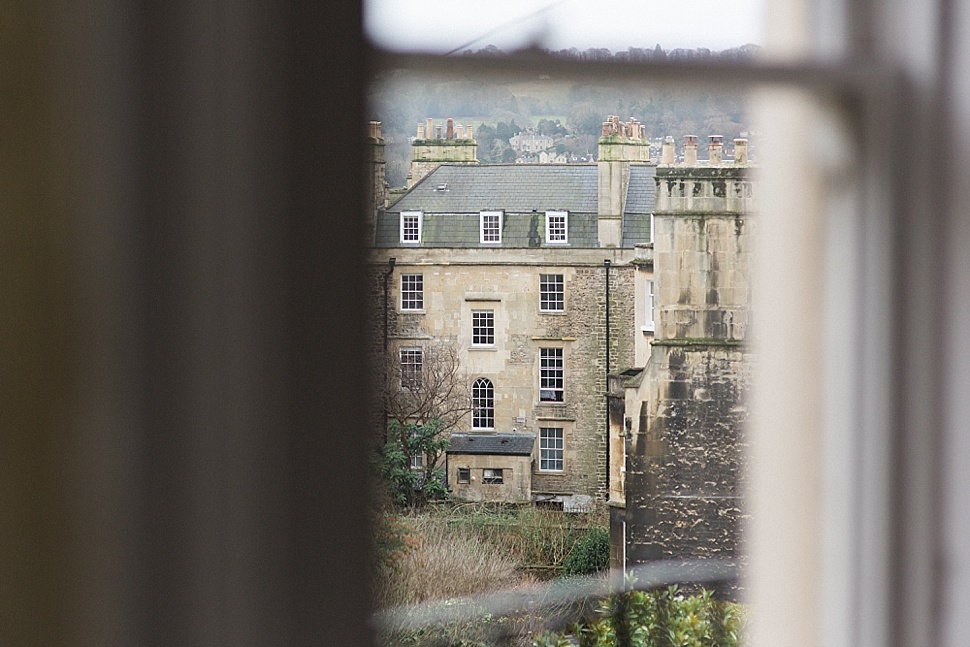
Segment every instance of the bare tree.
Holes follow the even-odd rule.
[[[470,390],[467,377],[460,364],[458,346],[452,343],[439,341],[413,347],[403,347],[389,352],[385,360],[384,401],[388,420],[397,421],[402,429],[409,423],[423,425],[433,420],[439,420],[442,433],[446,433],[460,424],[470,412]]]
[[[433,420],[440,420],[442,431],[446,432],[457,426],[468,415],[470,406],[470,393],[467,378],[460,364],[457,345],[446,342],[433,342],[421,346],[405,347],[392,351],[386,359],[384,398],[388,419],[398,421],[402,427],[408,422],[421,425]]]

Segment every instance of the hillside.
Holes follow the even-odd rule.
[[[749,130],[740,93],[697,92],[647,84],[599,84],[581,83],[544,74],[523,81],[521,76],[505,78],[493,77],[470,79],[433,77],[416,70],[388,70],[377,75],[371,86],[369,117],[382,122],[386,145],[387,177],[391,187],[403,186],[410,157],[409,138],[415,135],[417,124],[430,116],[439,122],[451,116],[457,123],[474,125],[479,144],[479,159],[484,162],[510,161],[515,158],[509,147],[508,136],[523,129],[536,128],[543,120],[553,124],[558,120],[568,136],[558,135],[559,149],[576,155],[595,154],[595,143],[606,116],[615,114],[624,119],[634,118],[645,124],[648,135],[653,140],[671,134],[679,141],[684,134],[698,134],[703,148],[708,134],[722,134],[727,142]],[[715,53],[705,50],[675,50],[665,52],[656,50],[631,50],[611,55],[607,50],[589,50],[585,52],[558,52],[560,56],[582,58],[611,56],[616,60],[657,57],[659,51],[667,58],[720,57],[751,57],[751,49]]]

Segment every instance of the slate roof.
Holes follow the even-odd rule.
[[[443,165],[424,178],[393,206],[393,211],[414,210],[442,213],[477,213],[482,210],[499,209],[514,213],[529,213],[533,210],[565,209],[571,212],[596,214],[597,210],[597,190],[598,174],[596,165],[521,165]]]
[[[421,247],[491,247],[480,243],[479,213],[484,210],[500,210],[504,211],[501,248],[545,247],[545,210],[564,210],[568,212],[568,248],[598,248],[598,169],[596,165],[524,165],[442,165],[425,177],[386,211],[378,214],[375,241],[377,247],[408,246],[400,244],[400,211],[423,212]],[[631,247],[637,243],[650,241],[649,214],[653,211],[655,195],[655,166],[632,165],[622,229],[622,247]]]
[[[531,434],[496,433],[492,434],[475,434],[453,433],[450,439],[450,445],[447,451],[448,454],[514,455],[531,455],[533,450],[535,436]]]

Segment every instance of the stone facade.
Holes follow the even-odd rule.
[[[608,496],[611,446],[607,445],[607,370],[634,364],[638,332],[634,327],[638,275],[651,269],[636,244],[648,243],[655,188],[654,167],[641,154],[647,147],[641,128],[624,131],[624,150],[636,152],[636,159],[623,159],[620,153],[608,155],[609,172],[623,178],[621,182],[602,182],[603,172],[596,164],[523,168],[515,165],[453,164],[427,158],[441,155],[427,149],[427,138],[415,139],[415,160],[435,167],[389,208],[377,211],[374,245],[371,255],[375,309],[392,359],[404,349],[442,341],[456,344],[467,383],[485,379],[494,389],[494,420],[492,428],[480,428],[471,416],[463,433],[531,434],[537,441],[528,462],[528,492],[531,500],[577,509]],[[454,482],[453,457],[449,456],[449,483],[456,495],[475,499],[514,496],[492,484]],[[550,397],[541,381],[544,353],[562,353],[562,398]],[[562,277],[562,309],[541,308],[540,277]],[[402,279],[421,277],[421,308],[402,307]],[[475,338],[475,320],[485,312],[494,330],[487,344]],[[561,452],[544,452],[543,433],[561,434]],[[509,457],[475,457],[474,469],[496,468]],[[497,215],[495,239],[486,241],[482,222],[485,214]],[[525,485],[516,481],[514,498],[526,491]],[[610,214],[600,214],[598,204],[610,204]],[[385,276],[387,280],[387,313],[383,312]],[[512,473],[523,477],[523,466],[517,462]],[[559,217],[560,231],[551,225]]]
[[[746,163],[731,162],[714,159],[705,164],[663,164],[658,167],[652,275],[655,334],[649,345],[649,359],[643,367],[611,378],[611,438],[625,442],[624,501],[613,500],[614,563],[630,565],[664,557],[736,556],[738,549],[738,527],[743,511],[740,488],[744,462],[744,428],[753,359],[745,346],[751,320],[749,271],[754,224],[754,197]]]

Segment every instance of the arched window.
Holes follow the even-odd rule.
[[[494,429],[494,389],[492,383],[487,378],[479,378],[473,383],[472,390],[472,429]]]

